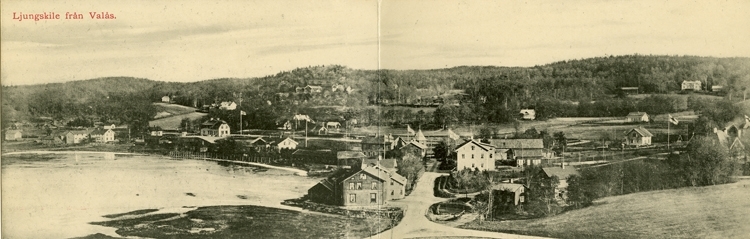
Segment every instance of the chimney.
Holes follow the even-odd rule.
[[[382,155],[378,155],[378,161],[381,161],[382,159]]]
[[[514,183],[514,179],[512,177],[510,180],[510,183]]]

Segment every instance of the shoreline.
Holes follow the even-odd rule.
[[[90,153],[95,154],[100,153],[104,154],[125,155],[148,156],[152,154],[138,153],[121,152],[105,151],[88,151],[66,150],[57,151],[41,150],[31,150],[27,151],[18,151],[3,153],[2,155],[34,154],[59,154],[82,153],[88,154]],[[226,162],[239,164],[243,164],[251,166],[262,167],[271,169],[275,169],[293,172],[294,175],[306,177],[308,172],[300,169],[286,167],[276,166],[261,163],[238,161],[221,159],[207,158],[199,158],[200,160],[204,160],[220,162]],[[163,155],[157,155],[174,159],[179,159]]]

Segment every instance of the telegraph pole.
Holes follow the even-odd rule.
[[[240,103],[238,105],[240,109],[239,124],[240,134],[241,136],[243,134],[242,129],[242,125],[243,123],[242,118],[243,112],[241,106],[242,100],[243,102],[242,93],[239,94],[239,98],[236,93],[234,95],[235,99]]]

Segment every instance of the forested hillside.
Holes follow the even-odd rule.
[[[358,70],[336,65],[306,67],[258,78],[236,79],[217,79],[188,83],[164,82],[126,77],[113,77],[63,83],[25,86],[3,86],[2,116],[4,125],[12,121],[27,121],[46,116],[66,122],[78,118],[92,118],[103,121],[141,122],[155,116],[154,108],[146,106],[150,102],[159,101],[162,96],[169,95],[179,104],[195,107],[222,101],[235,100],[241,95],[244,100],[241,109],[249,113],[243,120],[248,127],[270,128],[297,113],[311,114],[317,118],[339,119],[352,118],[368,119],[389,123],[445,124],[467,122],[506,122],[513,119],[520,108],[536,108],[541,118],[568,116],[599,116],[618,115],[629,110],[638,109],[640,100],[623,97],[619,87],[638,87],[641,94],[679,92],[683,80],[700,80],[706,90],[715,85],[724,87],[726,98],[741,98],[750,86],[750,58],[722,58],[683,56],[651,56],[631,55],[565,61],[531,67],[466,66],[431,70]],[[435,114],[385,108],[381,113],[370,105],[399,105],[413,107],[438,107]],[[307,85],[323,86],[321,93],[297,93],[295,89]],[[646,99],[653,101],[664,100],[660,98]]]

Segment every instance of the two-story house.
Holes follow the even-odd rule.
[[[697,91],[701,90],[701,87],[702,83],[703,82],[695,80],[697,81],[683,81],[681,85],[681,90],[685,91],[686,90],[690,90]]]
[[[228,136],[230,133],[230,127],[225,121],[217,119],[211,118],[210,120],[203,123],[200,128],[200,132],[201,136],[205,136],[222,137]]]
[[[115,132],[111,129],[96,129],[90,133],[90,137],[96,142],[105,143],[110,142],[114,142],[115,140]]]
[[[455,153],[457,157],[457,170],[467,169],[485,171],[495,171],[495,160],[499,159],[495,156],[495,147],[489,144],[482,143],[474,140],[470,140],[456,146]]]
[[[349,170],[341,170],[328,178],[323,180],[308,190],[308,198],[316,202],[349,207],[360,207],[381,206],[390,200],[401,199],[405,197],[405,190],[406,178],[388,170],[378,165],[374,166],[365,166]]]
[[[630,130],[625,133],[625,140],[624,145],[629,146],[638,147],[651,145],[651,139],[653,136],[653,134],[645,128],[639,127],[638,128],[634,128]]]

